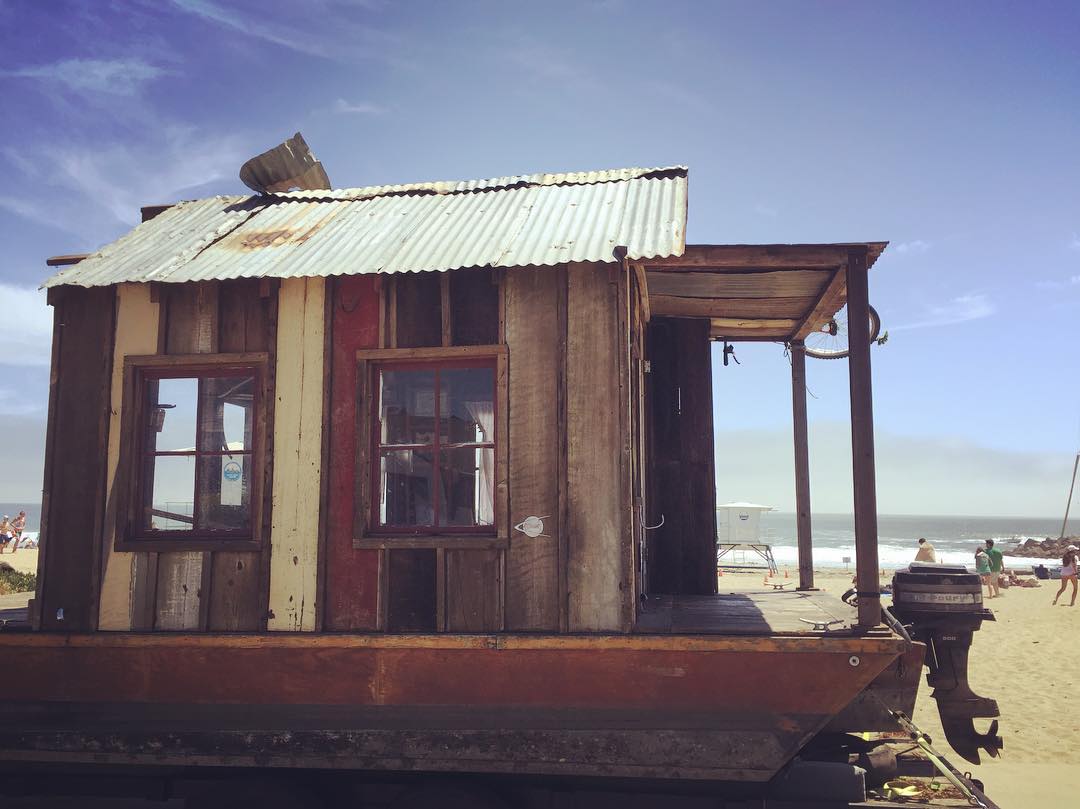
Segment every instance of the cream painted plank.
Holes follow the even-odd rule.
[[[314,631],[316,623],[316,597],[324,380],[325,280],[321,278],[284,279],[280,288],[277,345],[277,389],[274,422],[274,461],[272,495],[272,519],[268,629],[282,631]]]
[[[116,516],[119,498],[113,489],[118,471],[120,449],[123,390],[124,356],[153,354],[157,352],[159,305],[150,300],[150,285],[129,283],[118,285],[116,327],[111,384],[111,406],[108,439],[107,505],[102,554],[103,575],[99,603],[98,626],[100,630],[131,630],[131,603],[134,581],[134,554],[114,551]]]
[[[624,599],[633,597],[622,543],[629,540],[625,522],[630,516],[629,492],[623,492],[620,461],[623,448],[619,407],[621,397],[620,374],[619,284],[604,265],[579,264],[569,266],[567,313],[567,454],[568,612],[570,631],[622,631]]]

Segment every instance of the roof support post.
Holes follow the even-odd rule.
[[[799,573],[799,590],[814,590],[813,552],[812,547],[810,487],[806,390],[805,347],[803,340],[793,340],[790,345],[792,369],[792,388],[796,507]]]
[[[850,249],[846,268],[849,345],[849,376],[853,466],[854,506],[858,603],[858,625],[865,630],[881,623],[879,583],[877,518],[869,321],[868,267],[866,247]]]

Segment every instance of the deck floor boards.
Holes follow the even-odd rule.
[[[829,627],[830,634],[850,632],[856,624],[858,611],[835,596],[822,592],[770,591],[734,592],[706,595],[650,596],[639,611],[637,633],[745,635],[821,635],[823,630],[815,630],[812,622],[842,621]]]

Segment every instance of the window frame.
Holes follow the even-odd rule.
[[[504,547],[508,546],[508,496],[507,485],[508,453],[508,425],[507,350],[505,344],[397,349],[365,349],[356,352],[357,372],[357,397],[356,464],[354,506],[354,548],[382,548],[423,547],[466,549]],[[380,445],[378,431],[378,370],[425,369],[484,366],[489,364],[494,370],[493,408],[494,412],[494,526],[379,526],[377,521]]]
[[[208,551],[259,550],[263,543],[264,496],[268,483],[265,479],[267,451],[269,387],[269,355],[263,352],[206,354],[125,356],[124,361],[120,448],[115,487],[117,494],[115,549],[119,551]],[[146,382],[151,379],[169,379],[218,377],[238,372],[253,375],[255,379],[252,448],[249,455],[251,466],[251,530],[227,529],[204,529],[199,531],[153,530],[142,528],[140,516],[144,483],[143,469],[146,453],[145,440],[149,414],[145,404]],[[198,469],[198,429],[196,429],[194,458]],[[197,471],[195,483],[197,498],[198,476]]]

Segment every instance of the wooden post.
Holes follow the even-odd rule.
[[[811,514],[807,412],[806,389],[805,348],[803,340],[794,340],[791,344],[794,453],[799,576],[799,590],[814,590],[814,577],[812,551]]]
[[[877,518],[870,349],[867,251],[864,247],[850,250],[846,269],[849,347],[849,374],[853,467],[854,509],[856,541],[856,560],[858,603],[858,625],[865,629],[877,626],[881,620],[879,584]]]

